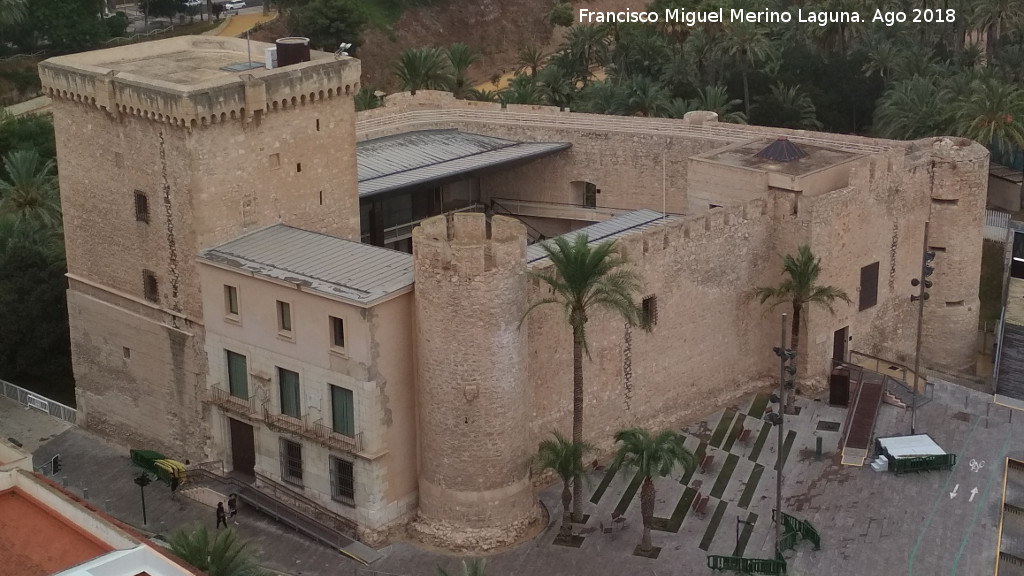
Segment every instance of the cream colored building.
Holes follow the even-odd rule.
[[[152,447],[193,461],[216,460],[268,493],[331,519],[334,527],[376,544],[407,523],[424,540],[451,547],[485,549],[514,541],[539,516],[529,479],[529,456],[543,436],[571,425],[572,336],[558,308],[535,312],[519,327],[528,303],[549,293],[525,272],[549,265],[533,241],[585,228],[591,242],[613,240],[643,278],[642,302],[655,327],[650,334],[631,329],[609,314],[595,313],[587,324],[592,360],[586,363],[585,438],[606,449],[615,430],[638,423],[656,428],[701,418],[777,377],[778,316],[743,298],[748,288],[780,282],[780,257],[807,242],[823,263],[821,282],[847,290],[854,304],[806,311],[800,359],[801,380],[819,383],[853,349],[902,362],[913,356],[917,314],[910,282],[920,271],[925,220],[936,269],[924,318],[926,364],[962,369],[974,361],[988,152],[970,141],[944,137],[905,142],[717,123],[714,113],[698,112],[679,120],[588,115],[541,107],[468,102],[430,91],[390,96],[382,108],[355,114],[350,95],[358,89],[358,61],[313,52],[311,60],[277,69],[237,70],[245,44],[231,40],[186,37],[51,59],[39,65],[44,89],[53,97],[70,278],[69,301],[79,414],[84,425],[132,447]]]

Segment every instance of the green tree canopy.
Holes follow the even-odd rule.
[[[209,576],[270,576],[269,572],[259,567],[247,543],[240,540],[233,528],[215,532],[215,536],[211,539],[205,526],[200,526],[191,531],[181,530],[174,533],[170,540],[171,550],[178,556],[193,566],[203,571]]]
[[[361,33],[366,21],[360,5],[354,0],[309,0],[309,2],[293,8],[288,15],[288,27],[291,34],[310,38],[310,43],[313,48],[330,52],[336,51],[342,43],[349,43],[353,45],[349,52],[353,54],[363,42]]]

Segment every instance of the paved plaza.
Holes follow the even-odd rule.
[[[994,566],[1004,456],[1024,457],[1024,416],[990,402],[990,396],[938,381],[931,401],[917,411],[917,433],[927,433],[947,451],[958,454],[958,465],[950,472],[898,475],[839,465],[838,443],[846,409],[800,398],[801,414],[787,417],[784,443],[783,511],[813,525],[821,535],[821,550],[802,540],[786,554],[791,574],[883,575],[970,575],[990,573]],[[700,456],[714,456],[709,468],[687,475],[681,469],[658,481],[653,544],[660,550],[654,560],[633,555],[641,533],[638,478],[608,469],[593,471],[586,491],[588,523],[575,525],[574,546],[554,544],[561,516],[559,484],[544,489],[539,496],[551,514],[540,535],[516,548],[487,557],[487,573],[492,576],[531,575],[708,574],[706,554],[772,557],[778,432],[761,418],[768,394],[759,394],[681,429],[688,447]],[[174,503],[166,486],[157,483],[146,489],[147,525],[143,525],[138,486],[133,485],[127,451],[5,398],[0,398],[0,436],[14,438],[33,451],[36,467],[60,452],[64,465],[59,480],[100,509],[146,533],[166,536],[177,528],[203,523],[213,530],[214,510],[186,498]],[[284,574],[319,575],[355,574],[360,566],[331,550],[311,542],[255,512],[242,509],[237,529],[252,542],[265,565]],[[381,550],[383,557],[369,568],[377,572],[402,575],[432,575],[438,565],[456,571],[459,558],[400,541]],[[876,426],[875,437],[910,433],[911,413],[883,403]],[[709,499],[700,515],[692,506],[697,497]],[[816,439],[822,439],[823,456],[816,458]],[[621,513],[626,522],[613,522],[613,511]]]

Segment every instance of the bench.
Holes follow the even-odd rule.
[[[714,461],[714,456],[710,454],[706,454],[701,461],[700,466],[700,470],[701,474],[706,474],[711,467]]]
[[[749,440],[751,433],[751,429],[746,428],[742,428],[738,437],[737,436],[737,441],[741,443],[745,443]]]

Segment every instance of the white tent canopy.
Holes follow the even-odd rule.
[[[925,434],[917,434],[919,435],[893,437],[877,439],[884,453],[893,458],[900,458],[940,455],[947,454],[941,447],[937,445],[929,435]]]

